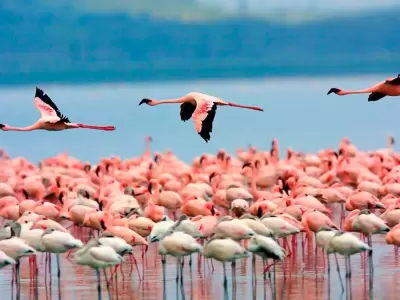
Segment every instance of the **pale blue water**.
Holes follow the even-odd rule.
[[[381,80],[381,75],[368,77],[314,78],[290,78],[245,80],[207,81],[121,85],[65,86],[40,85],[72,121],[117,126],[116,132],[101,132],[86,130],[74,130],[59,132],[0,132],[0,147],[5,147],[12,156],[24,156],[36,161],[65,151],[81,159],[96,162],[99,158],[113,154],[126,158],[138,155],[143,152],[143,141],[146,134],[153,137],[152,149],[159,152],[169,148],[187,162],[204,152],[216,152],[221,147],[233,153],[237,147],[246,147],[249,143],[268,150],[272,138],[278,138],[282,150],[288,147],[304,151],[315,151],[328,147],[336,148],[342,136],[347,136],[362,149],[384,147],[386,134],[395,135],[400,122],[397,117],[400,106],[399,98],[389,98],[373,103],[367,103],[367,95],[340,97],[326,94],[330,87],[362,88]],[[145,270],[145,281],[140,284],[136,274],[128,276],[129,266],[124,266],[125,274],[111,289],[112,299],[249,299],[347,299],[342,294],[333,259],[330,282],[321,256],[315,261],[313,248],[304,254],[298,248],[298,254],[286,262],[288,278],[284,281],[281,266],[277,266],[277,295],[272,294],[268,279],[265,287],[261,271],[261,261],[257,261],[257,284],[252,286],[251,273],[251,260],[238,261],[236,287],[232,286],[232,279],[228,277],[228,288],[225,292],[222,285],[222,267],[215,261],[215,270],[212,275],[207,267],[199,271],[196,257],[192,273],[185,267],[184,290],[175,284],[175,260],[171,258],[168,262],[165,289],[163,285],[160,259],[155,257],[156,247],[151,245]],[[218,110],[210,143],[206,144],[196,133],[192,122],[181,123],[178,105],[154,107],[138,106],[139,101],[144,97],[159,99],[177,97],[191,91],[197,91],[215,95],[229,101],[265,107],[265,113],[224,107]],[[395,299],[399,291],[398,261],[392,247],[385,244],[382,236],[376,236],[374,240],[374,273],[372,289],[369,282],[368,267],[361,264],[359,254],[352,258],[353,278],[348,299]],[[40,117],[33,104],[34,86],[1,89],[3,107],[0,112],[0,122],[16,126],[26,126]],[[87,268],[77,266],[62,258],[62,299],[92,299],[97,297],[95,272]],[[52,284],[44,280],[44,261],[40,266],[40,276],[38,285],[39,299],[60,299],[54,257]],[[33,286],[29,282],[28,263],[24,261],[21,272],[21,299],[35,299]],[[10,285],[11,267],[0,270],[0,291],[7,300],[12,297]],[[103,299],[108,299],[107,292],[103,281]],[[344,261],[339,259],[343,273]],[[142,265],[138,254],[139,270]]]
[[[89,130],[74,130],[59,132],[49,132],[39,131],[27,133],[0,132],[0,146],[6,147],[12,155],[23,155],[35,161],[65,151],[81,159],[94,162],[101,157],[113,154],[128,157],[139,155],[144,149],[144,137],[150,134],[153,138],[152,148],[156,151],[162,151],[168,148],[172,149],[178,156],[187,161],[204,152],[216,152],[220,147],[232,152],[238,147],[246,147],[249,143],[261,148],[268,148],[272,138],[277,137],[282,148],[290,147],[304,151],[314,151],[328,147],[336,147],[343,136],[347,136],[362,149],[369,149],[384,146],[386,134],[395,134],[400,122],[398,115],[400,108],[399,98],[386,98],[377,102],[367,102],[367,95],[357,95],[342,97],[326,94],[330,87],[361,88],[368,86],[382,79],[381,75],[367,77],[294,78],[179,82],[163,84],[164,83],[76,86],[50,86],[38,84],[56,103],[62,112],[73,121],[85,123],[117,125],[116,132],[100,132]],[[168,105],[156,107],[138,106],[139,101],[145,97],[160,99],[178,97],[191,91],[197,91],[219,96],[228,101],[261,106],[265,109],[264,113],[234,108],[222,107],[218,109],[211,141],[207,144],[196,134],[192,120],[185,123],[180,120],[178,105]],[[1,89],[1,99],[0,122],[17,126],[25,126],[35,121],[40,116],[33,104],[34,86],[23,86],[10,89]]]

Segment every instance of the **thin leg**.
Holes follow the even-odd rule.
[[[342,291],[344,291],[344,287],[342,279],[340,272],[340,271],[337,255],[335,254],[334,253],[336,262],[337,270],[340,282],[342,289]]]
[[[262,108],[254,106],[250,106],[238,104],[230,102],[228,102],[227,105],[233,107],[243,108],[248,109],[260,111],[265,111]]]
[[[227,288],[227,282],[226,267],[225,262],[223,262],[224,279],[224,280],[223,284],[225,289]]]
[[[77,123],[79,124],[74,124],[79,128],[92,129],[99,130],[110,131],[114,131],[116,129],[115,126],[99,126],[93,125],[81,124]]]
[[[101,275],[99,270],[96,270],[97,280],[98,278],[98,284],[97,288],[98,292],[98,299],[100,300],[102,299],[101,288]]]

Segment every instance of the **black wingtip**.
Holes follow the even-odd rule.
[[[331,94],[332,93],[338,94],[336,93],[340,92],[340,89],[336,88],[332,88],[328,91],[327,95]]]
[[[44,94],[43,90],[36,86],[35,97],[42,97]]]
[[[0,123],[0,129],[4,128],[5,126],[5,125]]]
[[[141,100],[139,104],[140,105],[145,104],[143,103],[147,104],[151,102],[151,100],[147,98],[145,98]]]

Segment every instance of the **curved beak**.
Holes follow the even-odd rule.
[[[139,105],[146,104],[150,103],[152,101],[149,99],[145,98],[141,100],[139,104]]]

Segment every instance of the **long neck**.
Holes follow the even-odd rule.
[[[38,128],[37,124],[35,124],[25,127],[16,127],[8,126],[6,130],[7,131],[32,131],[38,129]]]
[[[374,92],[374,88],[372,87],[370,88],[358,90],[341,90],[341,92],[343,95],[352,94],[362,94]]]
[[[173,99],[160,100],[155,102],[155,105],[165,104],[172,103],[180,103],[187,102],[192,100],[192,98],[188,96],[184,96],[184,97]]]

